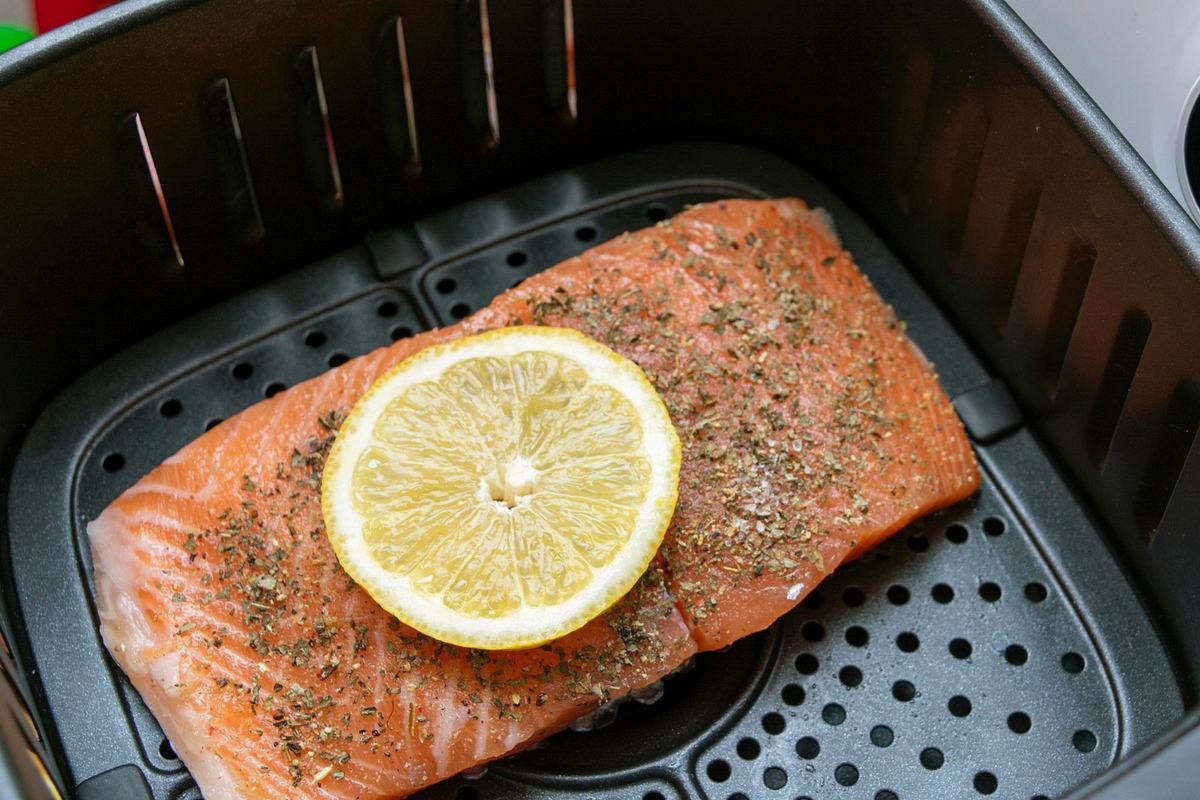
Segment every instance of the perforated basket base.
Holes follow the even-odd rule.
[[[230,301],[138,345],[85,376],[47,409],[29,435],[15,467],[10,503],[12,576],[40,689],[74,777],[93,798],[106,796],[92,777],[129,763],[144,772],[153,798],[196,798],[198,792],[135,691],[105,654],[97,633],[84,525],[133,481],[211,425],[269,394],[412,332],[461,318],[522,278],[625,230],[641,227],[693,203],[726,197],[800,196],[831,211],[844,242],[933,362],[976,437],[986,479],[978,497],[921,523],[842,569],[772,629],[697,659],[694,670],[668,679],[664,698],[651,707],[629,702],[603,731],[558,734],[542,747],[496,762],[481,780],[452,779],[419,795],[426,798],[838,798],[935,800],[983,795],[1010,798],[1053,796],[1102,769],[1180,714],[1179,691],[1152,625],[1093,528],[1040,448],[1003,403],[979,402],[1004,396],[906,271],[856,216],[815,180],[766,154],[734,147],[690,145],[649,151],[561,173],[404,227],[375,233],[361,246]]]

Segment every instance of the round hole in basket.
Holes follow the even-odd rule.
[[[1028,714],[1018,711],[1010,714],[1007,718],[1007,726],[1013,733],[1024,734],[1028,732],[1032,726],[1032,721]]]
[[[800,758],[807,760],[815,759],[820,754],[821,750],[819,742],[816,738],[809,736],[805,736],[798,740],[795,747],[796,753]]]
[[[731,774],[731,768],[727,761],[720,759],[716,759],[708,763],[706,770],[709,779],[718,783],[727,781]]]
[[[994,774],[988,771],[980,771],[974,776],[973,785],[977,792],[984,795],[991,795],[998,789],[998,780]]]
[[[804,688],[797,684],[786,684],[781,691],[781,698],[784,703],[789,706],[797,706],[802,704],[806,698],[806,692]]]
[[[1024,594],[1027,600],[1033,603],[1041,603],[1046,599],[1048,594],[1045,585],[1039,582],[1034,581],[1026,584],[1024,588]]]
[[[757,758],[761,751],[761,747],[759,743],[756,739],[749,737],[743,737],[737,744],[736,751],[739,756],[745,760],[753,760]]]
[[[838,676],[841,683],[848,688],[854,688],[859,686],[863,680],[863,673],[859,667],[852,665],[846,665],[839,670]]]
[[[1022,646],[1018,644],[1011,644],[1006,647],[1004,651],[1004,658],[1007,663],[1016,666],[1023,666],[1028,660],[1028,651]]]
[[[827,724],[835,726],[841,725],[846,720],[846,713],[844,708],[840,704],[832,703],[828,703],[822,710],[822,718]]]
[[[868,643],[870,638],[868,631],[864,628],[858,625],[847,628],[845,635],[845,639],[848,644],[854,647],[865,647]]]
[[[965,660],[971,656],[973,649],[971,643],[967,640],[963,638],[955,638],[950,641],[948,647],[951,654],[958,659]]]
[[[761,723],[763,729],[767,734],[776,735],[782,733],[786,726],[785,718],[780,714],[775,712],[771,712],[763,716]]]
[[[787,784],[788,778],[787,772],[779,767],[774,766],[766,768],[763,773],[763,783],[768,789],[775,790],[781,789]]]
[[[871,743],[877,747],[884,748],[890,747],[894,740],[894,733],[892,729],[885,725],[876,725],[871,730],[869,736]]]

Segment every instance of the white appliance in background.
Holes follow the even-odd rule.
[[[1200,0],[1006,0],[1087,91],[1194,219],[1200,220],[1200,112],[1192,119],[1200,88]],[[1186,162],[1188,123],[1195,129],[1192,135],[1193,167],[1189,178]]]

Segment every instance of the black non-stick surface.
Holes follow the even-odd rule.
[[[663,699],[653,705],[625,704],[605,730],[561,733],[542,747],[499,762],[477,780],[453,779],[420,795],[429,798],[838,798],[1052,797],[1104,767],[1180,715],[1179,688],[1151,623],[1092,526],[1033,437],[1019,427],[977,448],[986,476],[979,496],[913,527],[828,579],[802,606],[765,632],[718,653],[700,655],[693,670],[668,679]],[[96,630],[85,524],[138,477],[213,424],[271,393],[412,332],[460,319],[524,277],[616,234],[647,225],[692,203],[733,196],[800,196],[831,211],[845,245],[910,327],[909,333],[936,365],[950,396],[968,404],[991,379],[910,276],[860,219],[808,175],[763,153],[733,147],[690,145],[648,151],[554,175],[406,226],[374,233],[362,246],[297,271],[162,332],[86,375],[48,408],[31,431],[16,464],[10,500],[12,574],[37,679],[76,781],[103,797],[93,777],[130,763],[143,771],[153,798],[196,798],[195,787],[136,693],[104,651]]]

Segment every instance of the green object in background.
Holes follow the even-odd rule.
[[[0,53],[13,48],[22,43],[31,39],[35,36],[31,31],[18,27],[0,24]]]

